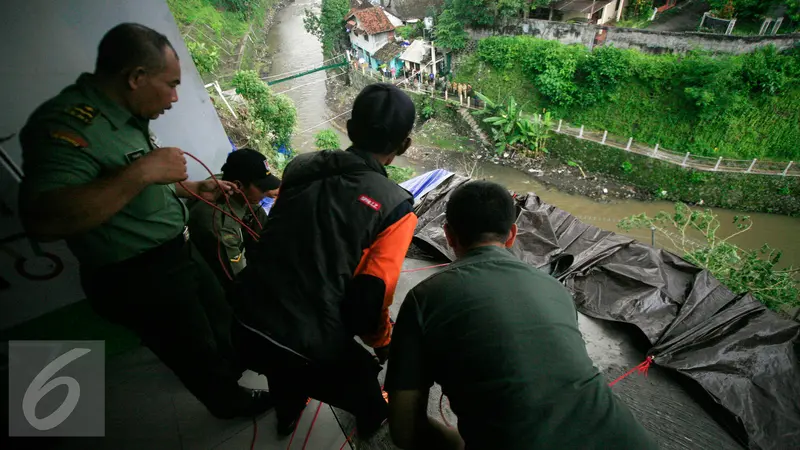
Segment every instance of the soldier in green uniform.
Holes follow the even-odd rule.
[[[272,407],[268,393],[246,390],[238,385],[242,370],[233,353],[229,335],[231,313],[221,287],[189,239],[187,224],[188,211],[181,199],[196,194],[212,202],[221,195],[214,181],[189,182],[184,153],[176,147],[159,147],[149,131],[148,122],[162,114],[178,99],[176,89],[180,82],[180,66],[176,52],[164,35],[139,24],[120,24],[107,33],[99,45],[95,74],[82,74],[75,83],[39,107],[30,117],[20,135],[25,176],[20,187],[20,215],[28,235],[45,242],[64,238],[80,264],[82,286],[92,307],[103,317],[131,329],[181,380],[187,388],[218,418],[255,415]]]
[[[231,218],[200,201],[195,201],[190,207],[189,231],[194,243],[208,264],[216,274],[221,283],[227,290],[235,277],[246,265],[245,245],[249,243],[250,234]],[[243,148],[229,154],[221,175],[216,175],[217,178],[234,183],[243,194],[234,194],[228,201],[218,200],[217,207],[232,214],[239,218],[255,233],[260,233],[267,220],[267,215],[259,203],[266,197],[276,198],[281,181],[272,173],[265,157],[257,151],[247,148]]]

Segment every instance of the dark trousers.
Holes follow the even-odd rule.
[[[232,311],[215,276],[191,243],[185,243],[182,236],[136,257],[101,269],[89,274],[82,273],[83,288],[94,310],[103,317],[130,329],[178,376],[187,389],[216,416],[229,416],[252,399],[238,384],[243,368],[235,357],[230,339]]]
[[[388,407],[382,395],[382,391],[377,377],[381,367],[370,353],[354,341],[344,349],[340,357],[334,362],[318,363],[310,362],[280,347],[258,334],[234,322],[232,333],[232,340],[248,369],[266,376],[279,420],[288,423],[297,418],[309,397],[347,411],[356,416],[359,432],[377,429],[388,416]]]

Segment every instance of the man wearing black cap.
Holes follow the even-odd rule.
[[[359,437],[365,438],[377,431],[389,413],[377,376],[388,355],[392,327],[388,310],[418,218],[414,215],[412,195],[387,178],[385,167],[408,149],[416,111],[410,98],[395,86],[376,83],[365,88],[355,100],[347,131],[354,146],[344,151],[322,151],[296,156],[285,169],[281,192],[270,213],[270,218],[256,246],[257,254],[239,276],[232,302],[238,320],[231,331],[234,344],[248,368],[267,376],[276,407],[280,434],[290,434],[309,396],[355,414]],[[378,360],[354,339],[355,335],[374,350]]]
[[[198,250],[215,273],[223,286],[229,290],[233,278],[246,266],[245,245],[249,246],[249,232],[242,229],[241,225],[231,218],[200,201],[195,201],[190,208],[189,228]],[[268,218],[259,203],[266,197],[276,198],[281,181],[271,171],[265,156],[247,147],[230,153],[222,169],[223,174],[215,177],[235,184],[242,193],[238,192],[229,199],[232,211],[223,198],[217,202],[217,206],[241,219],[250,228],[258,234]]]

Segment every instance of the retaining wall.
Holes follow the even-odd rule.
[[[630,48],[651,53],[684,53],[694,49],[699,49],[717,53],[727,53],[736,54],[747,53],[764,46],[773,45],[781,51],[800,44],[800,33],[771,36],[744,36],[689,32],[671,32],[567,23],[533,19],[527,19],[511,25],[492,30],[480,29],[468,30],[473,40],[500,35],[526,35],[549,40],[556,40],[565,44],[579,44],[591,49],[597,45],[612,45],[618,48]]]

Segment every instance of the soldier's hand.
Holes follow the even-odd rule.
[[[164,147],[155,149],[137,161],[140,166],[147,181],[154,184],[170,184],[186,180],[188,177],[186,159],[183,153],[179,148],[173,147]]]

